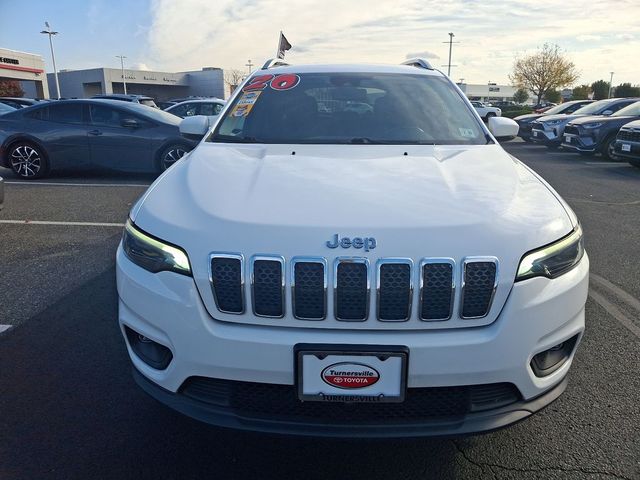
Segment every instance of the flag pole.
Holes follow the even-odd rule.
[[[280,49],[280,45],[282,36],[282,30],[280,30],[280,33],[278,39],[278,43],[276,53],[276,58],[279,58]]]

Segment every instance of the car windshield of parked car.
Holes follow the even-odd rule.
[[[5,104],[4,103],[0,103],[0,115],[15,111],[17,109],[13,107]]]
[[[575,111],[574,114],[583,114],[585,115],[596,114],[605,108],[613,102],[610,100],[601,100],[587,105]]]
[[[640,101],[639,101],[619,110],[619,111],[616,112],[611,115],[613,116],[640,116]]]
[[[550,115],[552,114],[556,114],[563,113],[568,110],[571,110],[571,107],[575,105],[573,104],[568,104],[564,103],[566,104],[561,104],[553,107],[548,110],[545,111],[545,113]]]
[[[343,73],[267,74],[260,72],[247,82],[208,141],[280,144],[450,144],[463,145],[487,143],[485,130],[462,96],[447,79],[436,75],[380,73]]]

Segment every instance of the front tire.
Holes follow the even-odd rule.
[[[615,154],[615,148],[616,136],[611,134],[604,142],[601,151],[603,157],[609,160],[618,161],[619,159]]]
[[[159,171],[163,172],[169,168],[187,153],[190,151],[190,148],[182,144],[171,144],[162,150],[159,156]]]
[[[18,177],[29,180],[40,178],[44,177],[48,172],[49,165],[44,150],[40,147],[30,142],[22,141],[18,141],[9,147],[8,156],[9,166]]]

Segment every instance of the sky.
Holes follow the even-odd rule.
[[[166,71],[196,70],[206,66],[247,70],[246,63],[260,64],[275,55],[279,33],[282,29],[293,47],[285,56],[290,63],[398,63],[412,56],[426,57],[433,65],[446,71],[449,31],[455,35],[451,77],[457,81],[506,84],[515,58],[533,52],[546,42],[558,44],[581,72],[579,83],[590,83],[599,79],[607,79],[614,70],[614,85],[625,82],[640,84],[640,0],[591,0],[587,2],[548,0],[367,0],[0,0],[0,47],[40,54],[47,61],[47,71],[52,72],[47,36],[39,34],[47,20],[60,34],[54,38],[58,69],[79,69],[97,67],[119,67],[118,55],[126,55],[125,67]]]

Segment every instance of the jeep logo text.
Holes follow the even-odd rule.
[[[367,252],[376,248],[377,244],[375,237],[356,237],[352,239],[348,237],[344,237],[340,238],[338,234],[335,234],[332,239],[326,242],[326,247],[334,249],[339,246],[343,248],[348,248],[352,247],[358,249],[365,248],[363,249]]]

